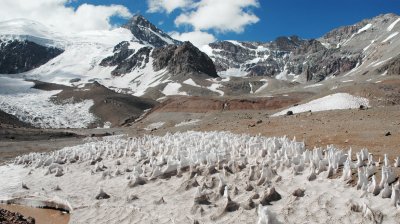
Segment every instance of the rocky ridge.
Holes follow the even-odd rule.
[[[372,62],[370,58],[372,55],[383,60],[396,57],[398,54],[393,49],[399,47],[400,43],[399,39],[395,38],[399,32],[400,28],[398,23],[399,16],[392,14],[384,14],[371,19],[364,20],[353,25],[341,27],[330,31],[321,38],[308,40],[302,39],[296,36],[286,37],[280,37],[273,41],[264,43],[260,42],[221,41],[202,47],[213,60],[215,64],[219,75],[224,76],[234,75],[235,76],[266,76],[285,80],[301,82],[313,81],[316,82],[321,81],[331,76],[336,76],[344,74]],[[398,74],[395,63],[393,60],[390,62],[393,69],[389,69],[389,74]],[[375,72],[365,69],[360,69],[361,73],[370,72]],[[388,47],[392,50],[385,51]]]

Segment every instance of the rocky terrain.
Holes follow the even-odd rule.
[[[384,63],[371,65],[380,61],[391,60],[394,65],[398,59],[398,51],[393,50],[399,47],[399,39],[395,38],[399,32],[398,16],[393,14],[386,14],[371,19],[367,19],[353,25],[338,28],[329,32],[319,39],[306,40],[296,36],[286,37],[280,37],[273,41],[265,43],[253,42],[224,41],[213,43],[203,48],[214,61],[220,75],[227,76],[231,75],[240,76],[267,76],[287,80],[301,82],[313,81],[318,82],[327,78],[346,74],[351,71],[358,74],[377,73],[381,74],[388,70],[388,65],[383,67]],[[389,74],[399,74],[394,67],[395,72],[389,72]]]
[[[27,218],[18,213],[10,212],[6,210],[0,208],[0,223],[2,223],[7,224],[5,223],[14,224],[35,224],[35,220],[32,218],[31,217]]]

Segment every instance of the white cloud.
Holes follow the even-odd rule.
[[[258,0],[202,0],[194,5],[194,9],[184,12],[176,18],[175,23],[177,25],[191,25],[196,30],[215,30],[221,32],[234,32],[238,33],[243,32],[245,26],[256,23],[260,20],[256,15],[249,10],[249,8],[259,7],[259,3]]]
[[[190,6],[194,3],[193,2],[192,0],[147,0],[148,6],[149,7],[148,12],[152,13],[157,12],[164,12],[170,13],[176,9],[181,8],[185,8]]]
[[[216,41],[216,39],[213,35],[206,32],[198,31],[195,31],[191,32],[183,33],[173,32],[169,33],[170,36],[175,39],[182,41],[189,41],[194,45],[199,48],[203,46]]]
[[[68,7],[66,4],[72,0],[1,0],[0,15],[0,21],[15,19],[20,18],[28,19],[37,21],[46,25],[51,26],[55,29],[62,32],[76,32],[88,30],[101,30],[113,28],[109,21],[112,16],[117,16],[125,18],[131,17],[132,15],[126,7],[119,5],[109,5],[111,6],[84,4],[80,5],[76,10],[72,7]]]

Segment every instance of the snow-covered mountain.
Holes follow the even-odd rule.
[[[282,80],[286,82],[304,83],[309,81],[316,82],[341,75],[372,74],[398,74],[400,41],[399,35],[400,29],[399,16],[392,14],[385,14],[353,25],[338,28],[317,39],[308,40],[295,36],[278,38],[271,42],[255,42],[221,41],[204,46],[199,50],[188,42],[183,43],[174,39],[141,16],[135,16],[126,24],[120,28],[108,31],[95,31],[72,34],[62,34],[55,32],[50,28],[33,21],[23,20],[8,21],[0,23],[0,52],[3,56],[0,61],[0,65],[8,65],[0,73],[20,73],[15,76],[53,83],[78,86],[95,81],[111,89],[137,96],[144,96],[156,99],[169,95],[213,95],[254,93],[266,83],[259,80]],[[241,77],[248,76],[257,77],[253,83],[246,80],[232,82],[214,80],[218,77]],[[286,85],[282,83],[276,86]]]
[[[219,76],[266,76],[278,79],[301,82],[312,81],[317,82],[333,76],[356,74],[381,74],[386,72],[390,74],[399,74],[399,65],[400,39],[398,35],[400,31],[400,17],[394,14],[386,14],[370,19],[364,20],[354,25],[341,27],[329,32],[321,38],[309,40],[302,39],[296,36],[288,37],[280,37],[273,41],[264,43],[256,42],[222,41],[207,45],[201,48],[214,60]]]
[[[203,80],[217,77],[214,65],[207,55],[200,51],[189,42],[183,43],[172,38],[141,16],[135,16],[126,24],[120,28],[108,31],[95,31],[72,34],[63,34],[52,32],[50,28],[36,22],[27,20],[7,21],[0,24],[0,40],[8,41],[1,45],[0,52],[4,52],[0,65],[4,64],[15,68],[11,73],[9,69],[0,70],[2,74],[21,73],[14,76],[71,86],[76,86],[95,81],[109,88],[138,96],[142,96],[148,93],[150,98],[157,98],[172,94],[188,94],[184,92],[179,92],[182,82],[189,79],[196,80]],[[23,66],[17,63],[30,62],[31,54],[42,63],[28,64]],[[20,57],[16,58],[9,57],[10,52],[14,52]],[[22,49],[16,52],[8,46],[15,46]],[[36,46],[40,51],[28,46],[24,47],[27,43]],[[212,90],[208,90],[208,94],[212,94]],[[21,54],[23,50],[27,56]],[[42,51],[47,53],[37,54]]]

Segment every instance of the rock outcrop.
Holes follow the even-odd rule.
[[[157,48],[152,52],[152,56],[154,59],[153,65],[155,70],[158,71],[165,68],[174,75],[184,74],[196,74],[201,73],[206,74],[212,77],[218,77],[215,67],[212,60],[204,53],[194,46],[189,42],[185,42],[181,45],[169,45],[165,47],[161,48]]]

